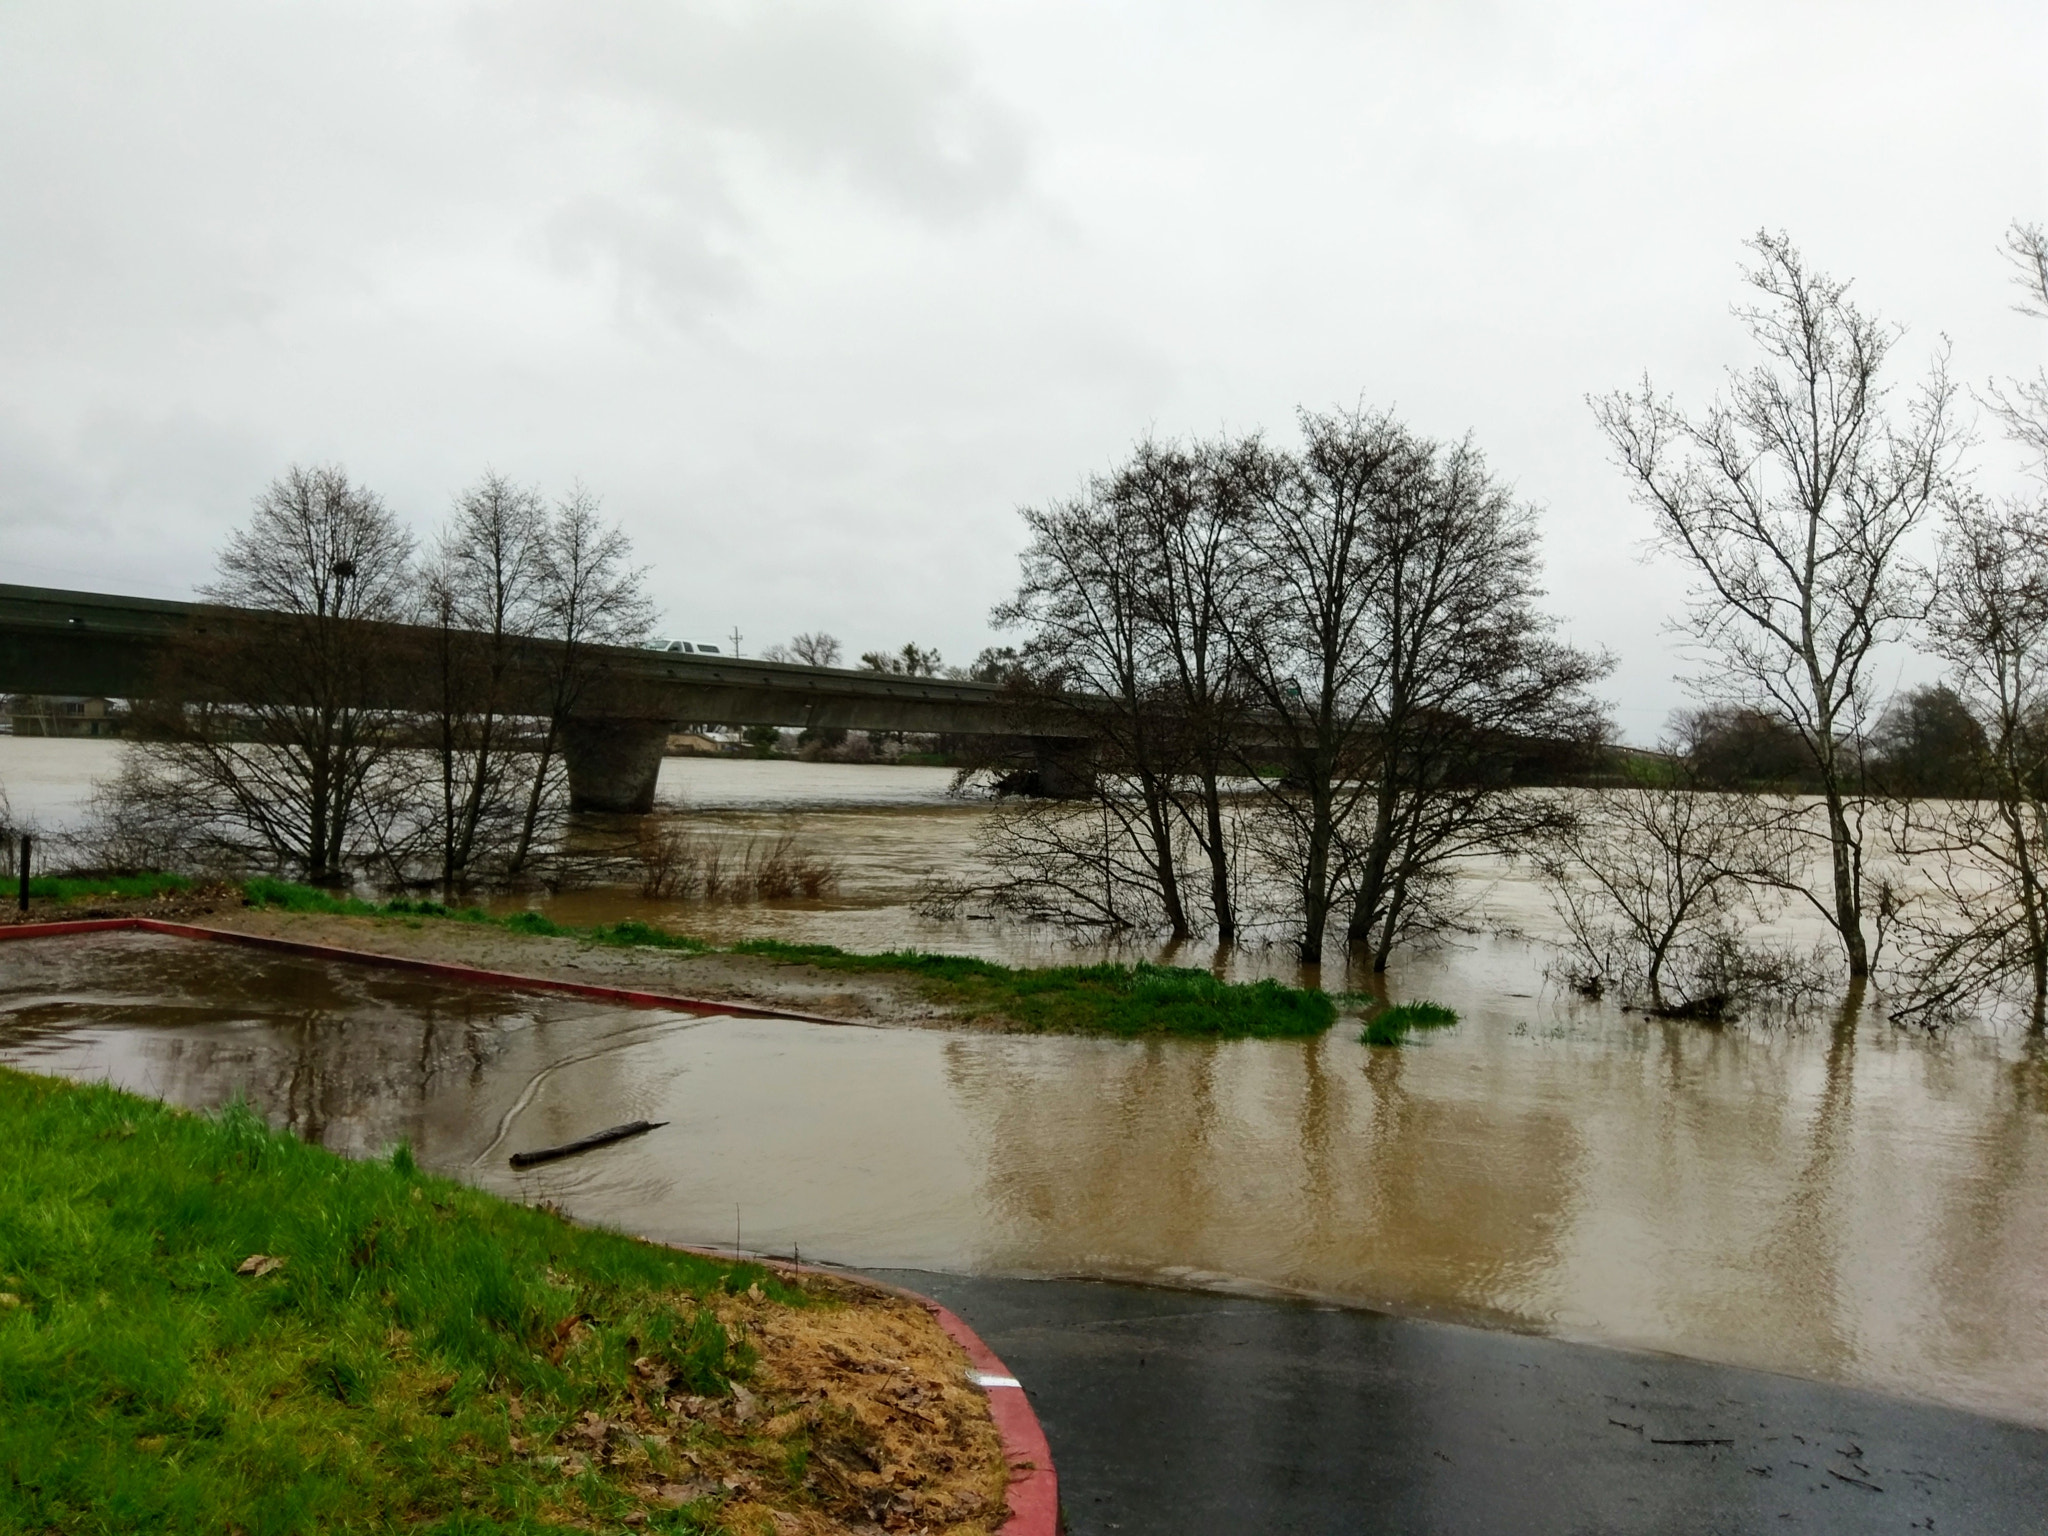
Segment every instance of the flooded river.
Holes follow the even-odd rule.
[[[212,1106],[241,1091],[274,1119],[340,1150],[375,1154],[405,1136],[432,1167],[638,1232],[844,1262],[1010,1274],[1086,1274],[1281,1291],[1757,1366],[1893,1391],[2048,1425],[2048,1059],[2018,1036],[1960,1031],[1932,1040],[1863,1015],[1714,1031],[1559,998],[1541,983],[1541,898],[1507,869],[1473,872],[1496,932],[1403,964],[1394,990],[1449,1002],[1464,1022],[1399,1049],[1368,1049],[1343,1028],[1318,1042],[1129,1042],[690,1017],[537,998],[134,935],[0,946],[0,1059]],[[868,948],[910,943],[1031,959],[1060,953],[1055,937],[914,916],[920,882],[966,859],[979,810],[944,799],[945,771],[672,761],[663,786],[730,831],[791,826],[846,872],[831,902],[665,913],[694,932],[776,932]],[[674,1123],[644,1139],[520,1176],[505,1155],[640,1116]],[[17,808],[57,825],[75,777],[15,775],[0,738],[0,774]],[[558,897],[564,917],[638,905],[622,892]],[[1287,969],[1279,948],[1233,956],[1236,969]]]

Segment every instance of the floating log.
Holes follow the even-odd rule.
[[[579,1154],[647,1133],[670,1123],[638,1120],[592,1133],[571,1142],[552,1147],[513,1153],[508,1160],[514,1169],[523,1168]]]

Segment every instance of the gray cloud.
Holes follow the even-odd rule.
[[[963,52],[934,27],[913,25],[883,6],[813,0],[766,6],[635,0],[593,9],[550,0],[478,9],[470,26],[483,54],[539,94],[569,93],[583,107],[607,113],[638,108],[645,116],[639,130],[656,139],[681,132],[706,134],[713,149],[724,135],[743,137],[794,169],[836,173],[921,215],[948,219],[972,213],[1017,191],[1025,164],[1020,126],[973,86]]]

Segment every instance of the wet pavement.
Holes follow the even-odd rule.
[[[1072,1536],[1245,1536],[1249,1533],[1943,1532],[2006,1536],[2048,1530],[2048,1431],[1811,1381],[1666,1357],[1306,1304],[1086,1281],[1004,1280],[891,1269],[875,1276],[935,1297],[962,1314],[1023,1381],[1052,1446]]]

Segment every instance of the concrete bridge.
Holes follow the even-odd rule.
[[[679,722],[1030,737],[1048,786],[1083,769],[1088,730],[1081,716],[1024,729],[1015,702],[993,684],[630,648],[592,647],[588,685],[563,737],[574,809],[622,812],[648,811],[667,735]],[[185,637],[241,637],[256,642],[281,621],[278,614],[181,602],[0,584],[0,692],[148,699],[161,689],[167,657]],[[550,641],[522,641],[514,670],[512,712],[545,713],[543,682],[560,650]],[[422,701],[395,684],[392,697],[367,701],[387,708],[418,707]],[[377,625],[379,635],[404,637],[405,627]]]

